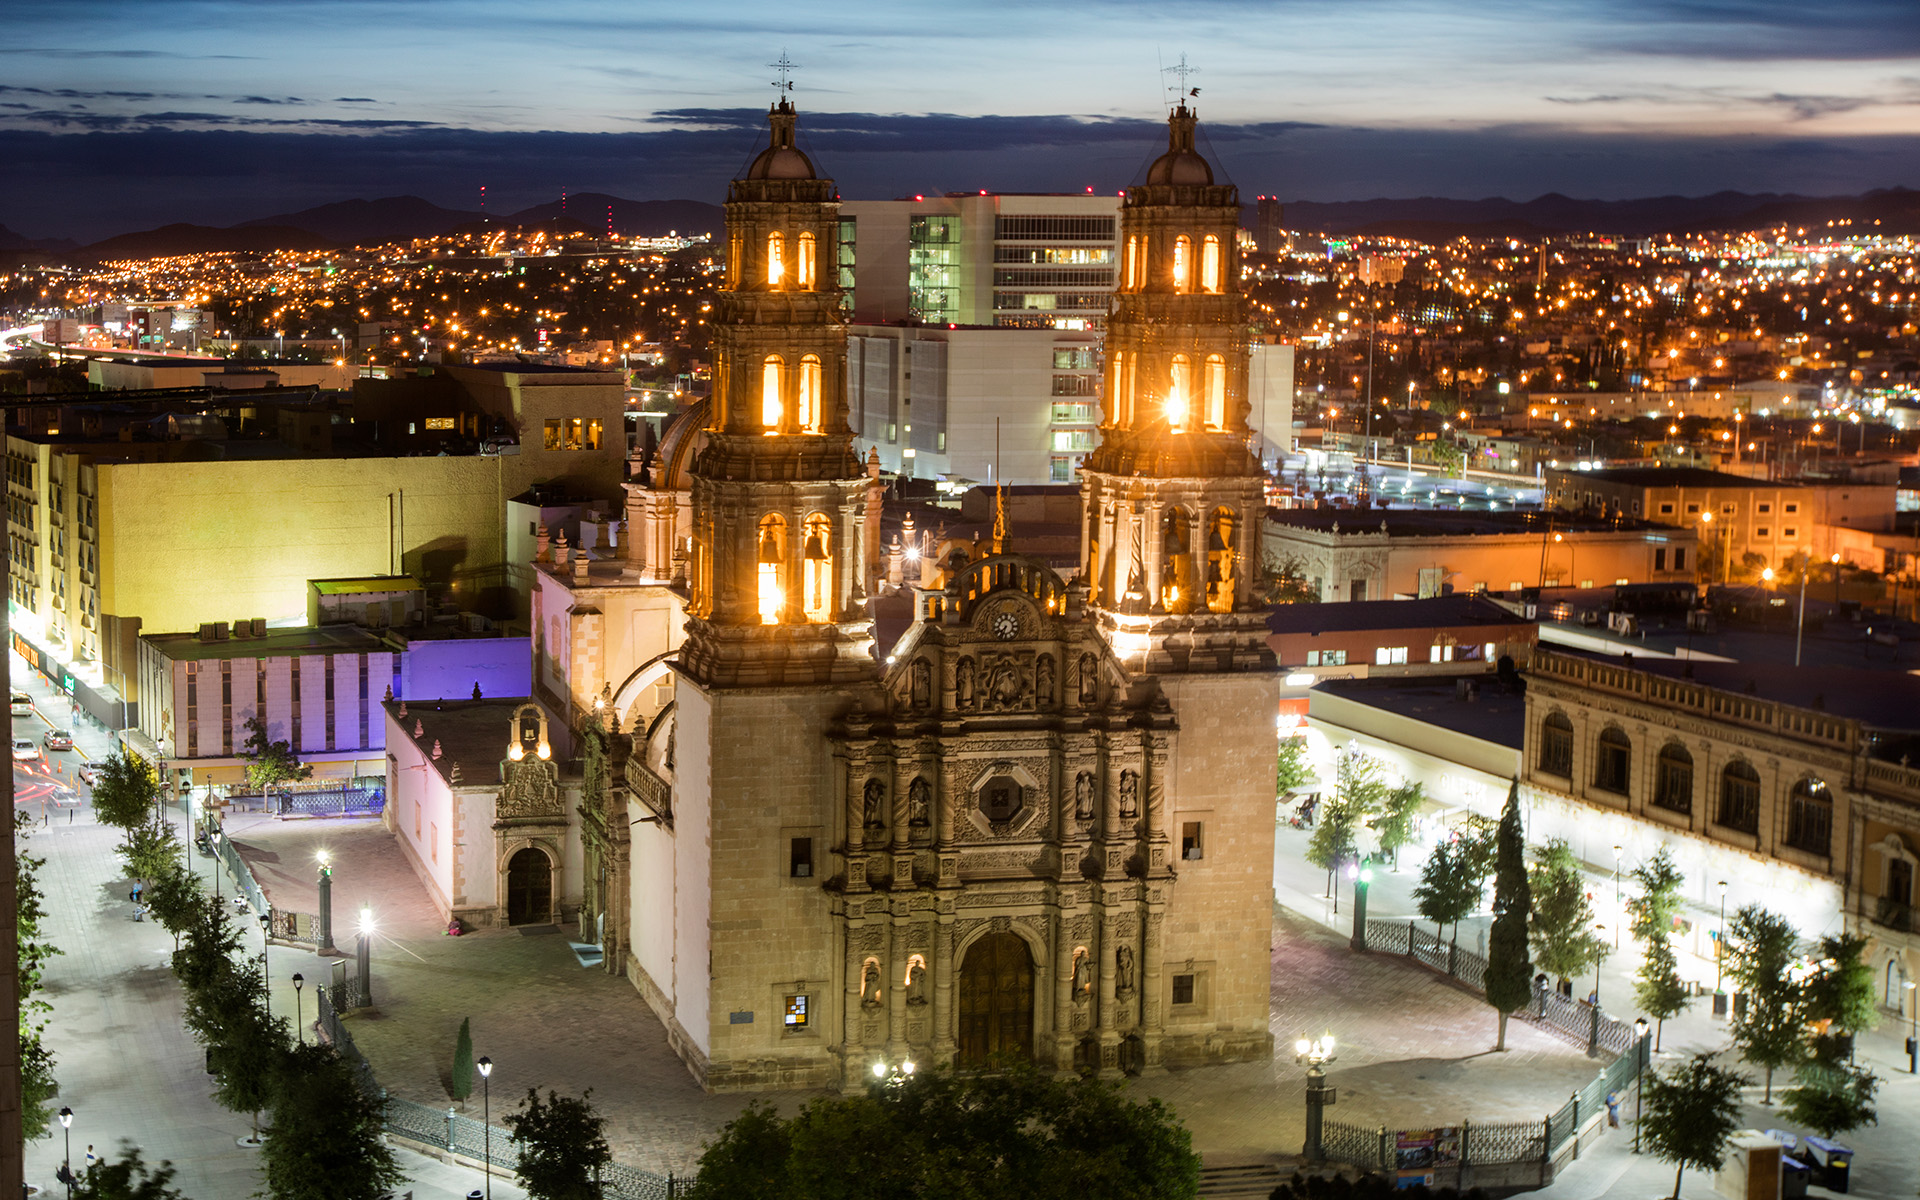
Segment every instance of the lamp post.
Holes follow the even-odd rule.
[[[358,998],[360,1007],[372,1007],[370,968],[370,947],[374,926],[370,907],[362,907],[356,941],[356,965],[359,982]]]
[[[210,832],[209,840],[213,850],[213,870],[216,886],[216,902],[221,898],[221,876],[223,864],[220,855],[220,845],[222,834],[218,828]]]
[[[916,1064],[909,1060],[902,1060],[899,1064],[891,1065],[883,1061],[877,1061],[872,1064],[871,1071],[877,1085],[896,1090],[915,1074]]]
[[[1354,920],[1350,946],[1353,950],[1365,953],[1368,949],[1366,935],[1367,908],[1368,892],[1372,876],[1370,857],[1357,866],[1349,869],[1354,888]]]
[[[1803,549],[1800,573],[1800,590],[1796,623],[1795,657],[1794,664],[1798,668],[1801,664],[1805,609],[1807,576],[1810,570],[1810,555]]]
[[[1649,1021],[1643,1016],[1635,1019],[1636,1038],[1635,1047],[1636,1058],[1635,1089],[1636,1096],[1635,1133],[1632,1153],[1640,1154],[1640,1130],[1643,1112],[1642,1077],[1647,1061],[1647,1037],[1649,1029]]]
[[[263,941],[262,961],[263,965],[263,992],[262,997],[264,1014],[271,1022],[271,1007],[270,1003],[271,979],[269,956],[271,924],[269,913],[261,913],[258,918],[262,929]]]
[[[1909,1018],[1909,1036],[1906,1041],[1906,1047],[1909,1057],[1909,1074],[1919,1074],[1917,1056],[1920,1052],[1920,1029],[1916,1025],[1916,1014],[1915,1003],[1920,997],[1916,992],[1916,982],[1907,980],[1903,985],[1905,992],[1906,1007]]]
[[[489,1057],[483,1055],[475,1064],[481,1075],[483,1083],[483,1168],[486,1178],[485,1185],[487,1200],[490,1200],[491,1169],[490,1146],[490,1076],[493,1065]]]
[[[1306,1140],[1303,1152],[1309,1162],[1318,1163],[1326,1160],[1322,1143],[1323,1109],[1336,1103],[1336,1090],[1325,1086],[1325,1065],[1335,1061],[1333,1036],[1327,1033],[1317,1039],[1302,1038],[1296,1041],[1296,1061],[1307,1063],[1306,1116]]]
[[[328,853],[323,850],[317,855],[318,869],[317,889],[318,893],[317,933],[318,951],[323,954],[336,953],[331,933],[331,871]]]
[[[1615,949],[1619,951],[1621,944],[1620,927],[1626,923],[1621,880],[1621,857],[1624,847],[1618,843],[1612,847],[1615,864],[1614,879],[1616,890],[1616,908],[1621,915],[1615,929]]]
[[[73,1179],[71,1169],[71,1143],[70,1130],[74,1115],[71,1107],[64,1107],[57,1113],[63,1129],[65,1144],[63,1159],[63,1169],[66,1179],[67,1193],[70,1200],[73,1194]]]
[[[1715,993],[1718,998],[1722,990],[1724,958],[1724,945],[1726,938],[1725,902],[1728,884],[1726,880],[1720,880],[1717,885],[1719,892],[1719,930],[1714,945],[1716,965],[1716,980]],[[1723,1002],[1716,997],[1716,1007],[1720,1006]]]
[[[1829,556],[1832,567],[1835,597],[1834,602],[1836,614],[1840,606],[1841,600],[1842,567],[1841,556],[1838,552]]]
[[[302,1002],[303,974],[295,973],[291,979],[296,995],[296,1034],[300,1045],[304,1045],[303,1015]]]

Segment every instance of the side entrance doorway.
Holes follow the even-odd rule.
[[[525,847],[513,854],[508,863],[507,878],[507,917],[509,925],[520,925],[549,923],[554,919],[552,900],[552,867],[548,856],[539,848]]]
[[[1032,958],[1025,942],[1014,933],[990,933],[968,948],[958,976],[958,1061],[965,1066],[986,1066],[996,1055],[1019,1060],[1032,1059],[1034,971]]]

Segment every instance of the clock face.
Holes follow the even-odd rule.
[[[994,635],[1001,640],[1011,640],[1019,634],[1019,622],[1017,616],[1009,611],[1003,611],[994,617],[991,624],[991,628]]]

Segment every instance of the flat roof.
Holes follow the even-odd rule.
[[[525,697],[472,700],[386,701],[383,706],[406,737],[410,737],[444,779],[451,781],[452,767],[457,763],[461,769],[460,786],[499,786],[513,712],[529,701]],[[430,753],[437,740],[442,754],[437,760]],[[415,737],[416,724],[422,732]]]
[[[1270,614],[1267,623],[1270,634],[1284,634],[1472,626],[1507,626],[1536,624],[1495,602],[1477,595],[1463,594],[1420,599],[1337,602],[1277,605]]]
[[[1524,691],[1509,691],[1492,675],[1467,676],[1478,685],[1473,701],[1460,698],[1456,676],[1425,676],[1389,679],[1337,680],[1321,682],[1313,690],[1386,711],[1495,744],[1516,749],[1523,747],[1526,718]]]
[[[1803,486],[1792,482],[1761,479],[1695,467],[1626,467],[1584,471],[1578,471],[1566,468],[1549,468],[1571,477],[1648,487],[1791,488]]]
[[[367,577],[327,579],[310,579],[308,583],[310,587],[324,595],[409,591],[423,591],[423,586],[418,580],[408,576]]]
[[[260,636],[230,636],[225,639],[202,641],[196,632],[142,634],[141,638],[172,661],[197,661],[230,658],[282,657],[309,654],[370,652],[393,648],[379,635],[355,625],[338,624],[290,628],[270,628]]]
[[[1418,509],[1346,509],[1324,508],[1267,509],[1267,520],[1270,525],[1324,531],[1337,527],[1344,533],[1378,532],[1384,527],[1388,537],[1426,537],[1528,533],[1543,533],[1549,528],[1563,532],[1635,532],[1657,530],[1670,534],[1675,527],[1637,519],[1613,520],[1601,517],[1579,516],[1563,512],[1422,510]]]
[[[1920,731],[1920,677],[1903,671],[1846,666],[1796,666],[1786,663],[1635,658],[1630,664],[1613,657],[1572,650],[1557,650],[1570,656],[1590,658],[1668,678],[1683,679],[1727,692],[1752,695],[1768,701],[1854,720],[1873,728],[1906,732]]]

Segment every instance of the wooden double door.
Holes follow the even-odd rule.
[[[1032,1057],[1034,1005],[1034,965],[1025,941],[1013,933],[997,932],[986,935],[967,949],[958,976],[958,1060],[961,1065],[978,1067],[990,1065],[995,1059],[1025,1061]]]

